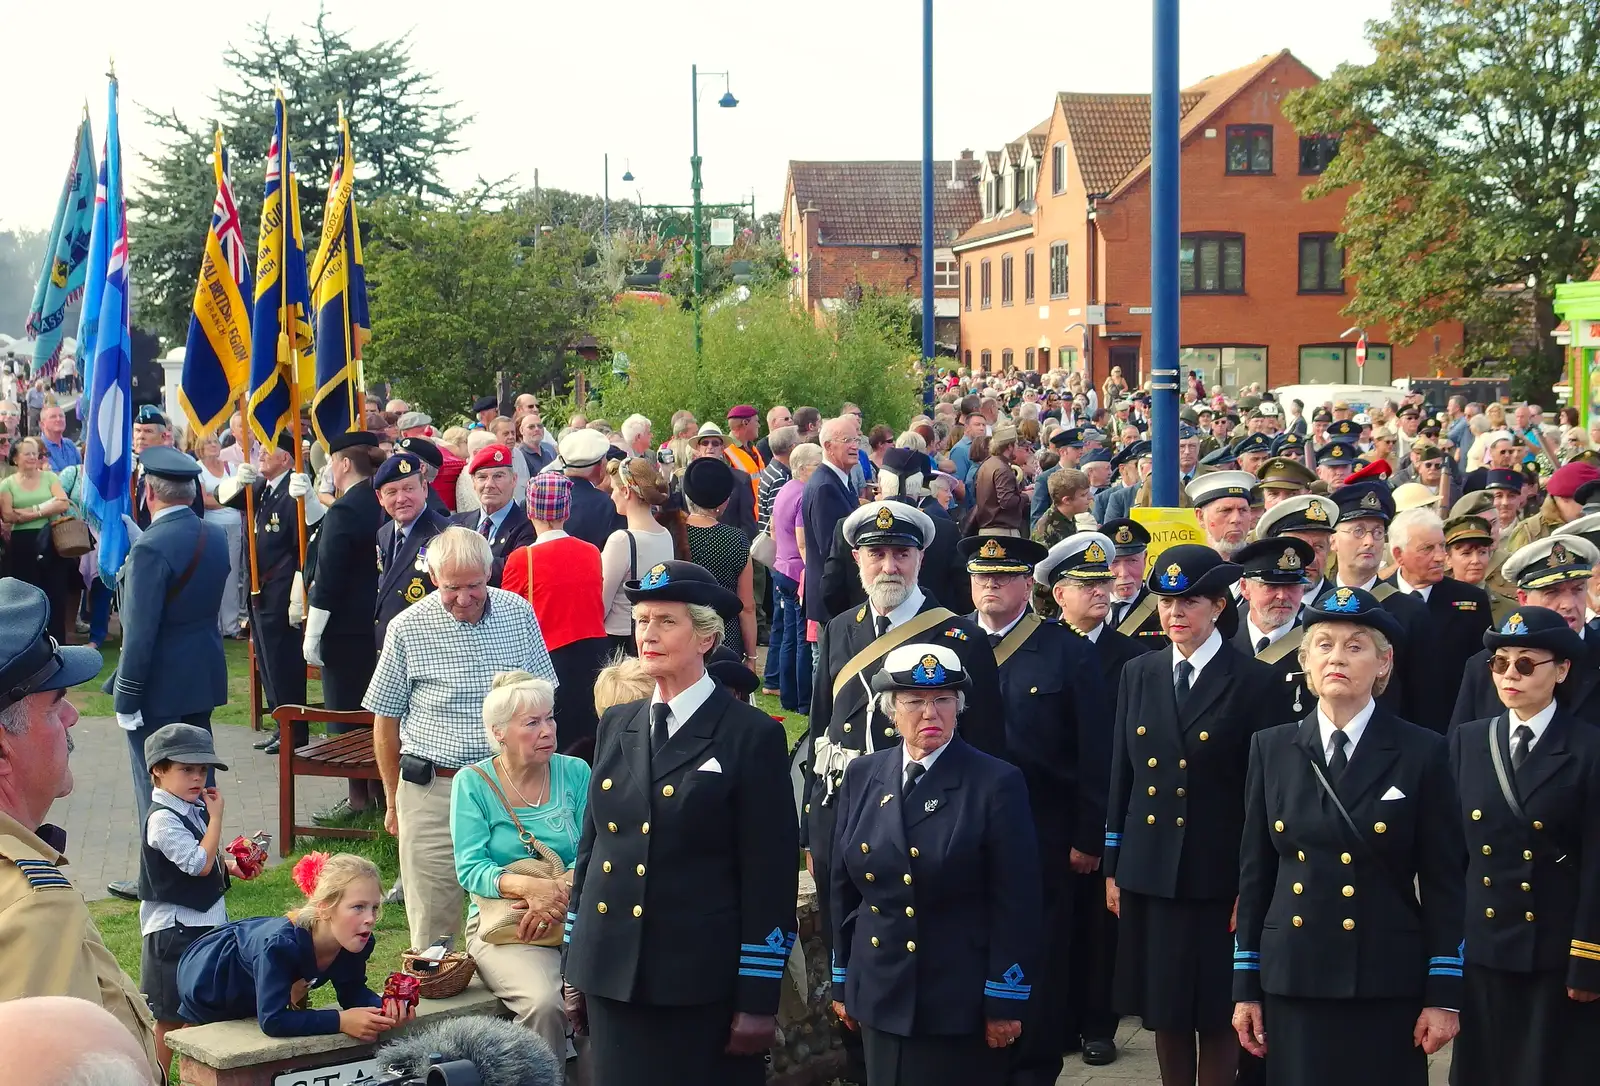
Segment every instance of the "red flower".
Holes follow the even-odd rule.
[[[311,897],[314,893],[323,868],[329,857],[326,852],[314,851],[303,856],[293,868],[292,877],[295,883],[307,897]]]

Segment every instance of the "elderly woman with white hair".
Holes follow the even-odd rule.
[[[559,1058],[566,1054],[567,1022],[561,996],[561,940],[571,878],[588,791],[590,769],[581,759],[556,753],[555,692],[550,683],[523,671],[498,673],[481,709],[485,736],[493,754],[456,774],[452,785],[450,819],[457,877],[471,897],[465,943],[487,988],[507,1005],[515,1019],[540,1034]]]

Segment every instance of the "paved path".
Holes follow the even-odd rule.
[[[74,778],[73,793],[54,802],[48,820],[68,831],[68,872],[75,885],[91,900],[105,897],[107,882],[137,878],[138,863],[136,818],[126,737],[110,717],[83,717],[72,730],[76,746],[70,761]],[[227,838],[264,829],[276,836],[278,820],[278,759],[253,750],[251,744],[263,735],[241,726],[217,725],[214,733],[219,757],[231,767],[217,778],[226,805],[224,815]],[[296,787],[300,818],[330,806],[345,794],[344,782],[333,778],[300,778]],[[278,859],[275,841],[271,861]]]

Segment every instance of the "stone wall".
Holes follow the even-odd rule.
[[[779,1043],[773,1050],[768,1081],[776,1086],[821,1086],[839,1076],[843,1065],[841,1027],[831,1010],[831,971],[829,957],[823,944],[815,882],[807,872],[801,870],[797,912],[799,937],[797,942],[804,959],[804,998],[797,992],[795,984],[785,981],[779,1011]],[[791,978],[797,973],[795,960],[790,961]]]

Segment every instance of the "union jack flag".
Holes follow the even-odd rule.
[[[219,131],[215,138],[214,170],[217,184],[212,217],[202,256],[188,332],[178,401],[196,433],[213,434],[226,421],[248,384],[250,360],[250,272],[245,253],[241,225],[229,178],[227,154]]]

